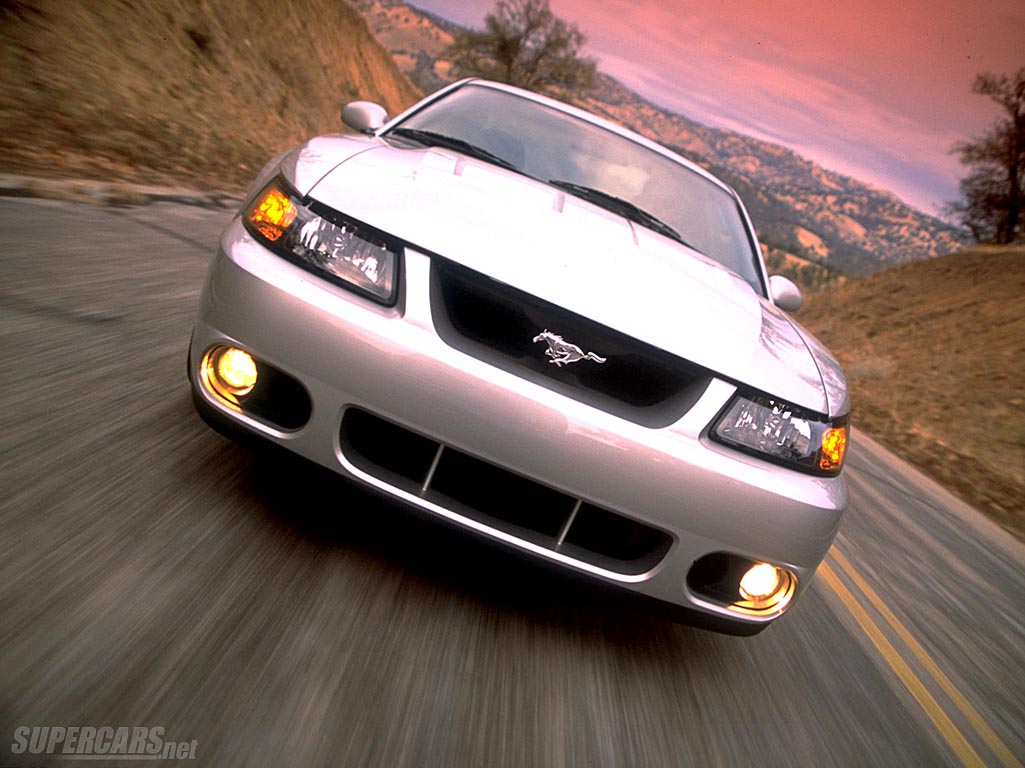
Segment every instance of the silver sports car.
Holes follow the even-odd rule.
[[[831,545],[848,498],[841,471],[848,438],[849,400],[842,371],[827,350],[789,316],[802,302],[796,285],[767,273],[753,227],[736,193],[707,172],[658,144],[567,104],[493,82],[465,80],[435,93],[389,122],[381,106],[355,101],[341,112],[350,133],[317,137],[269,162],[226,231],[209,270],[189,351],[189,373],[197,410],[211,425],[234,436],[258,436],[464,529],[652,601],[675,617],[729,633],[753,635],[793,605]]]

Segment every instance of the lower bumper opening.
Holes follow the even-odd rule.
[[[312,412],[312,403],[304,387],[295,379],[269,364],[236,347],[217,344],[206,351],[199,365],[198,380],[205,391],[222,404],[278,428],[291,431],[300,429],[308,422]]]
[[[574,497],[416,433],[363,410],[350,408],[344,414],[341,430],[341,447],[346,458],[361,470],[387,484],[487,526],[577,560],[624,575],[642,574],[654,567],[667,553],[673,540],[666,532]]]

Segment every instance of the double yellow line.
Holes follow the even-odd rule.
[[[965,766],[985,766],[986,764],[909,665],[828,563],[823,562],[817,573],[838,597],[894,672],[918,703]],[[941,689],[1005,768],[1023,768],[1021,764],[966,698],[956,687],[852,565],[834,546],[829,556],[896,634],[922,667]]]

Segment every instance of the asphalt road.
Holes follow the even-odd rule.
[[[180,764],[210,766],[892,766],[1019,765],[1025,758],[1025,548],[857,432],[848,471],[853,502],[834,549],[803,599],[780,623],[751,639],[725,637],[669,623],[610,600],[597,590],[445,529],[302,463],[242,450],[208,429],[192,412],[184,372],[185,348],[204,270],[228,213],[170,204],[121,209],[19,199],[0,199],[0,619],[0,765],[75,765],[65,758],[15,753],[16,734],[34,726],[163,728],[164,739],[190,743],[194,758]]]

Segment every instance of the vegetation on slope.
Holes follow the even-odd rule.
[[[797,317],[826,343],[844,365],[852,392],[855,426],[884,439],[887,444],[1009,529],[1025,539],[1025,312],[1021,311],[1025,287],[1025,248],[1020,247],[979,247],[931,260],[897,267],[872,276],[848,279],[844,284],[812,295]]]
[[[7,0],[0,8],[0,122],[0,153],[5,171],[151,182],[160,181],[226,189],[242,187],[272,154],[315,134],[340,130],[340,103],[357,98],[374,99],[394,112],[412,103],[420,95],[368,31],[363,18],[342,0],[306,0],[301,4],[259,0],[152,0],[141,2],[36,0]]]

